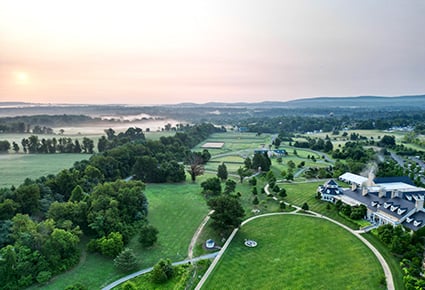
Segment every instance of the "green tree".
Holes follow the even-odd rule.
[[[305,201],[302,206],[302,208],[304,211],[308,211],[309,209],[309,207],[307,203]]]
[[[223,181],[224,181],[228,178],[228,174],[226,164],[225,166],[224,161],[222,164],[218,165],[217,173],[217,177],[221,179]]]
[[[111,257],[116,257],[123,249],[124,244],[123,239],[121,233],[115,232],[111,232],[107,237],[103,237],[98,240],[98,242],[99,248],[102,254]]]
[[[43,284],[47,283],[50,279],[52,275],[52,273],[48,271],[42,271],[40,272],[39,272],[36,278],[37,282],[41,284]]]
[[[145,224],[142,225],[139,231],[139,239],[138,239],[140,243],[143,247],[149,247],[153,245],[154,245],[157,240],[158,230],[153,226],[145,223]]]
[[[157,284],[161,284],[164,283],[173,277],[174,273],[174,269],[172,265],[170,260],[168,258],[167,260],[161,259],[158,263],[154,265],[153,269],[150,274],[150,277],[151,281]]]
[[[259,203],[258,197],[256,196],[254,196],[254,198],[252,202],[254,205],[258,205]]]
[[[255,153],[252,162],[252,168],[256,170],[261,169],[261,171],[266,171],[266,172],[270,170],[271,162],[267,154],[268,153]]]
[[[289,160],[287,163],[287,164],[290,169],[294,169],[296,166],[294,162],[295,161]]]
[[[120,271],[126,273],[135,270],[138,266],[138,262],[136,256],[133,251],[133,250],[129,248],[125,248],[114,260],[114,266]]]
[[[210,199],[207,203],[211,210],[214,210],[214,212],[211,216],[213,228],[221,232],[227,232],[235,228],[239,227],[241,223],[244,216],[244,210],[240,202],[237,198],[227,195],[224,195]]]
[[[69,200],[73,202],[78,202],[83,200],[86,196],[86,195],[83,190],[81,186],[79,185],[78,185],[72,190],[71,195]]]
[[[217,195],[221,194],[222,188],[221,190],[221,185],[220,180],[216,177],[212,177],[214,178],[209,178],[200,184],[203,189],[203,193],[207,195]]]
[[[225,185],[224,193],[229,194],[235,191],[236,187],[236,183],[235,181],[231,179],[227,179]]]

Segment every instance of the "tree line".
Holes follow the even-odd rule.
[[[78,245],[82,235],[89,238],[88,250],[97,252],[113,258],[119,256],[128,242],[134,235],[139,234],[142,247],[155,244],[157,231],[148,222],[148,202],[144,194],[145,186],[143,182],[180,182],[185,180],[184,161],[192,153],[189,149],[212,133],[223,129],[217,128],[210,124],[201,124],[185,128],[185,132],[179,132],[172,136],[155,141],[142,139],[140,131],[134,137],[134,128],[128,134],[116,135],[109,131],[110,135],[106,140],[111,148],[94,155],[88,160],[76,162],[72,168],[63,170],[55,175],[43,176],[35,180],[26,179],[20,186],[0,189],[0,275],[3,289],[22,289],[34,283],[45,283],[53,276],[68,269],[78,263],[80,256]],[[134,180],[125,181],[121,179],[132,176]]]

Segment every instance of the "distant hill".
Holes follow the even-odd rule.
[[[359,112],[365,118],[376,117],[379,113],[392,112],[420,112],[425,109],[425,95],[417,95],[413,96],[400,96],[394,97],[372,96],[342,97],[323,97],[300,99],[289,101],[267,101],[254,103],[240,102],[233,103],[211,102],[202,104],[188,103],[161,105],[110,105],[40,104],[20,102],[0,102],[0,117],[31,115],[61,115],[65,114],[86,115],[91,117],[114,116],[123,116],[145,114],[160,117],[191,121],[209,121],[226,119],[231,120],[252,117],[270,117],[284,115],[305,115],[312,116],[343,115],[347,116],[352,115],[359,117]]]
[[[286,105],[290,107],[314,107],[318,108],[321,107],[332,108],[341,107],[345,108],[352,107],[350,108],[374,107],[377,109],[380,107],[402,107],[406,108],[410,107],[418,109],[420,107],[425,107],[425,95],[416,95],[414,96],[402,96],[394,97],[372,96],[344,97],[320,97],[316,98],[300,99],[286,102]]]

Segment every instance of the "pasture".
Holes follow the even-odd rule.
[[[69,169],[75,162],[90,158],[91,154],[16,154],[6,154],[0,155],[0,188],[4,187],[17,186],[23,183],[26,178],[34,179],[51,174],[56,174],[63,169]]]
[[[383,271],[378,261],[371,251],[357,238],[345,230],[330,222],[316,218],[303,216],[289,215],[260,218],[244,225],[237,234],[214,271],[202,289],[368,289],[383,289],[381,282],[384,276]],[[254,239],[258,244],[257,248],[249,248],[244,245],[244,239]]]

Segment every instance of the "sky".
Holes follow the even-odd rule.
[[[64,0],[0,0],[0,102],[13,101],[44,103],[113,104],[170,104],[186,102],[241,102],[279,101],[322,96],[343,96],[376,95],[388,96],[425,94],[425,1],[421,0],[224,0],[156,0],[152,1]]]

